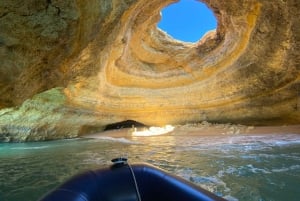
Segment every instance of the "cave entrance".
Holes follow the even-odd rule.
[[[125,128],[140,127],[148,127],[148,126],[140,122],[139,122],[132,120],[126,120],[124,121],[118,122],[110,124],[105,127],[104,131],[119,129]]]
[[[161,14],[162,16],[160,21],[157,26],[162,30],[175,39],[186,42],[196,42],[200,40],[208,31],[215,30],[217,26],[217,21],[212,11],[205,4],[200,2],[196,0],[180,0],[179,2],[171,4],[163,9],[162,8]]]

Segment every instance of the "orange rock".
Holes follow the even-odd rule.
[[[70,116],[60,110],[63,116],[71,118],[89,118],[89,121],[76,122],[72,136],[80,134],[81,128],[102,128],[104,125],[128,119],[132,119],[148,125],[181,124],[189,122],[209,121],[214,122],[227,122],[260,125],[285,124],[300,124],[300,109],[299,28],[299,5],[296,0],[280,1],[264,1],[252,0],[234,1],[203,0],[213,11],[218,20],[218,30],[210,32],[196,43],[185,43],[175,40],[156,27],[160,18],[159,11],[174,0],[160,1],[133,0],[127,1],[76,1],[72,0],[47,2],[37,4],[27,0],[19,6],[17,0],[0,2],[0,107],[4,110],[9,107],[21,105],[25,100],[29,101],[36,94],[61,86],[66,102],[59,107],[72,109],[79,112]],[[73,123],[54,120],[47,123],[70,129]],[[6,113],[0,113],[2,117],[0,128],[8,124]],[[91,111],[90,115],[84,117],[80,115],[82,111]],[[23,125],[28,121],[23,117]],[[55,127],[50,132],[55,132]]]

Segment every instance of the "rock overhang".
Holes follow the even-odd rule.
[[[71,0],[67,1],[51,1],[50,5],[42,4],[37,7],[31,7],[30,13],[23,14],[32,1],[24,3],[24,9],[18,8],[17,1],[6,3],[2,2],[2,10],[0,24],[6,28],[1,31],[2,42],[0,56],[3,63],[0,68],[2,73],[0,84],[2,95],[0,106],[4,108],[21,104],[27,99],[32,99],[33,95],[58,87],[66,100],[60,107],[73,109],[77,114],[61,113],[70,118],[80,118],[80,112],[90,111],[89,121],[82,121],[83,127],[87,124],[100,129],[111,123],[131,119],[150,125],[176,124],[203,121],[255,124],[300,124],[300,104],[299,41],[298,14],[299,4],[296,0],[280,1],[202,1],[212,9],[218,21],[218,26],[215,32],[211,32],[196,43],[184,43],[174,40],[156,27],[160,17],[159,13],[162,8],[175,1],[145,1],[141,0],[80,2]],[[12,26],[21,21],[26,23],[20,27]],[[48,124],[65,124],[61,121]],[[5,124],[5,114],[0,121]],[[14,19],[9,27],[8,19]]]

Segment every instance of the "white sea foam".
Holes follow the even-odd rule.
[[[223,177],[225,173],[226,174],[233,174],[237,172],[238,171],[237,168],[230,166],[229,165],[227,169],[218,171],[218,177]]]
[[[240,200],[230,195],[227,195],[223,197],[225,198],[225,199],[229,201],[238,201]]]
[[[276,173],[281,172],[285,172],[295,170],[300,170],[300,165],[293,165],[289,167],[278,168],[280,169],[275,168],[270,171],[274,172],[278,172]]]
[[[251,171],[249,172],[256,173],[260,173],[269,174],[272,172],[267,169],[259,168],[255,167],[251,164],[248,164],[246,167]]]
[[[49,146],[35,146],[33,147],[13,147],[10,149],[15,150],[24,150],[39,149],[45,149],[51,147]]]
[[[203,136],[197,136],[197,138],[191,137],[191,139],[183,139],[186,141],[182,141],[181,148],[185,150],[202,150],[209,149],[212,147],[219,149],[226,152],[227,149],[233,150],[235,149],[247,152],[255,150],[267,150],[273,147],[279,147],[300,144],[300,135],[296,134],[269,134],[267,135],[256,135],[250,136],[252,135],[234,136],[209,136],[211,137]]]
[[[93,139],[103,140],[101,141],[106,141],[117,142],[127,144],[138,144],[140,143],[129,140],[125,138],[117,138],[105,136],[98,136],[100,137],[96,137]]]
[[[248,171],[256,174],[257,173],[269,174],[274,173],[287,172],[289,171],[300,170],[300,165],[293,165],[288,167],[276,168],[270,169],[270,170],[266,168],[259,168],[255,167],[251,164],[248,164],[248,165],[236,168],[234,167],[229,166],[226,170],[220,170],[217,175],[219,176],[217,177],[223,177],[225,173],[226,174],[239,174],[239,171],[240,173],[242,169],[247,169]]]
[[[250,172],[255,174],[260,173],[267,174],[271,174],[272,172],[272,171],[266,168],[261,168],[255,167],[251,164],[249,164],[247,165],[238,167],[228,166],[228,168],[227,169],[218,171],[217,175],[221,178],[222,177],[226,174],[237,175],[241,175],[246,172]]]
[[[189,180],[192,182],[197,184],[203,188],[220,196],[225,196],[224,192],[225,193],[227,193],[231,192],[231,189],[227,187],[226,183],[218,176],[220,175],[210,176],[199,176],[199,174],[196,174],[192,169],[188,168],[183,168],[185,169],[178,169],[176,170],[176,174],[179,175],[187,180]],[[229,199],[233,201],[237,200],[238,199],[228,195],[227,196],[233,199]]]

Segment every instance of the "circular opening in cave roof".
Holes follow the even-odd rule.
[[[185,42],[197,42],[208,32],[216,29],[217,25],[217,21],[212,11],[205,5],[207,4],[202,3],[197,0],[180,0],[179,2],[171,4],[163,9],[162,8],[161,15],[161,20],[157,26],[173,38]]]

